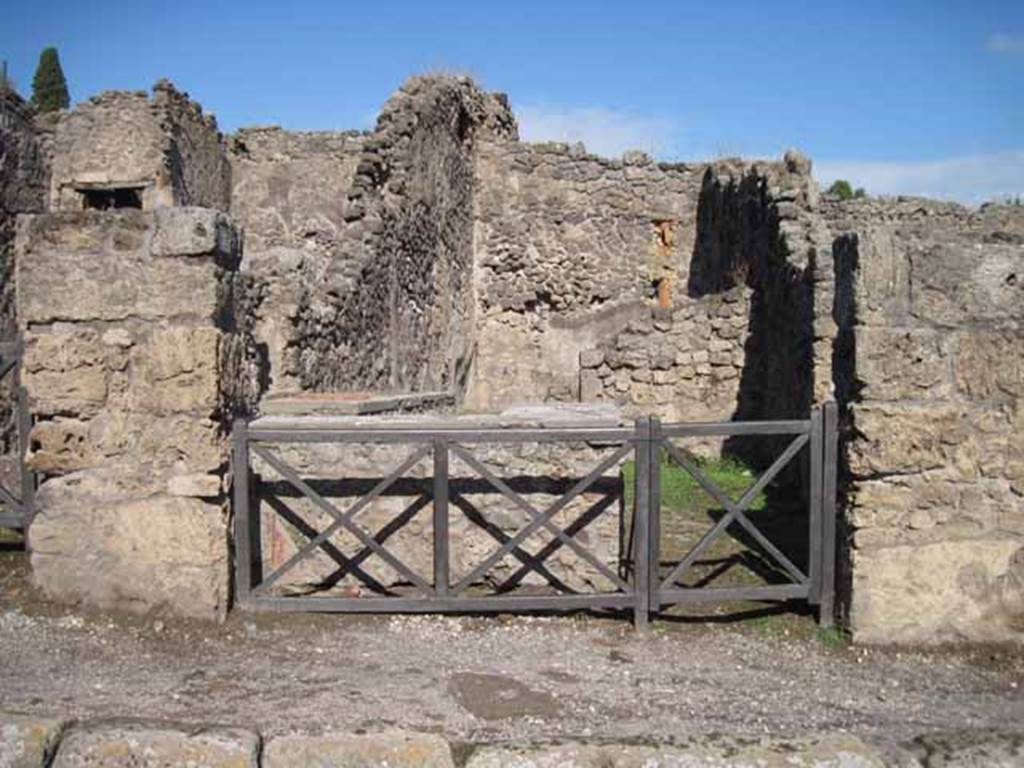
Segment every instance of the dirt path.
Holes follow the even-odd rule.
[[[625,621],[587,617],[552,618],[268,616],[236,615],[222,625],[79,614],[45,603],[26,586],[21,553],[0,553],[6,565],[0,573],[0,707],[35,713],[61,713],[78,717],[131,716],[256,726],[267,735],[290,730],[378,730],[388,726],[442,732],[452,740],[492,742],[573,738],[667,742],[708,734],[797,736],[812,731],[844,729],[887,741],[950,728],[1017,727],[1024,721],[1024,656],[1004,649],[921,652],[834,647],[824,642],[808,619],[788,617],[718,625],[658,623],[647,636],[637,636]]]

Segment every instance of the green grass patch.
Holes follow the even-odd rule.
[[[661,509],[663,517],[672,515],[707,520],[707,511],[712,508],[716,509],[721,506],[700,485],[690,473],[670,460],[662,450],[659,455],[661,486]],[[731,457],[711,458],[694,457],[694,462],[708,478],[735,501],[755,482],[756,474],[740,461]],[[623,471],[627,506],[631,506],[635,489],[636,466],[634,460],[624,463]],[[765,508],[766,500],[763,492],[758,494],[747,508],[754,513]]]
[[[721,503],[705,490],[687,470],[676,464],[662,451],[659,456],[661,485],[660,544],[660,570],[664,575],[692,549],[726,512]],[[777,566],[734,524],[718,536],[678,581],[681,587],[710,587],[763,585],[777,580]],[[703,458],[693,457],[694,463],[709,480],[735,502],[756,482],[757,473],[733,457]],[[778,522],[772,520],[774,509],[769,513],[766,495],[763,491],[757,494],[746,508],[749,517],[757,526],[770,528]],[[630,461],[623,468],[627,506],[632,504],[636,469],[635,464]]]
[[[819,642],[823,645],[830,648],[842,648],[850,645],[850,638],[844,629],[838,626],[816,628],[816,636]]]
[[[4,527],[0,527],[0,544],[19,544],[23,542],[24,538],[22,534],[16,530]]]

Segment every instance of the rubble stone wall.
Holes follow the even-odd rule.
[[[243,272],[252,275],[263,287],[253,336],[265,346],[270,365],[269,392],[276,393],[300,390],[298,313],[305,296],[321,290],[331,271],[343,271],[350,254],[346,245],[351,235],[347,199],[361,155],[365,135],[358,132],[288,132],[276,127],[244,129],[233,135],[229,144],[233,186],[230,213],[244,230]]]
[[[703,296],[745,284],[752,292],[744,366],[735,415],[739,419],[806,418],[812,404],[826,399],[830,391],[815,392],[815,370],[824,365],[826,382],[830,377],[830,346],[820,350],[816,342],[820,335],[829,336],[830,330],[821,318],[831,319],[831,303],[826,296],[821,310],[818,284],[832,285],[830,233],[821,226],[816,186],[810,174],[811,163],[799,153],[789,152],[781,163],[721,164],[711,169],[704,179],[699,213],[698,238],[690,271],[689,289],[692,296]]]
[[[836,237],[836,390],[845,412],[847,576],[851,599],[848,620],[856,639],[871,642],[993,641],[1019,638],[1024,621],[1024,310],[1024,209],[1011,206],[989,206],[977,211],[934,201],[904,199],[892,201],[830,202],[825,211]]]
[[[344,258],[326,266],[322,282],[313,286],[298,315],[302,340],[301,377],[304,388],[320,390],[366,390],[380,392],[448,390],[461,394],[475,340],[474,304],[472,292],[473,243],[474,149],[480,135],[513,136],[516,125],[502,96],[484,93],[466,79],[413,77],[384,106],[373,135],[366,140],[345,206]]]
[[[16,219],[19,214],[40,212],[44,209],[48,182],[48,166],[45,154],[37,138],[34,124],[27,105],[13,92],[0,90],[0,158],[0,343],[15,342],[17,331],[17,318],[15,280],[15,237]],[[19,478],[17,424],[15,409],[16,395],[16,377],[10,373],[0,380],[0,483],[9,488],[17,488]]]
[[[159,206],[199,206],[227,210],[230,203],[230,170],[215,119],[165,80],[154,85],[152,98],[144,92],[113,91],[102,93],[61,116],[53,141],[53,167],[50,196],[52,209],[71,211],[85,208],[81,189],[139,188],[142,208],[151,210]]]
[[[728,419],[736,407],[745,360],[743,347],[748,331],[751,291],[744,286],[735,286],[725,292],[696,299],[684,296],[672,310],[650,310],[645,318],[634,321],[623,331],[603,341],[596,348],[580,353],[580,396],[582,401],[601,401],[619,403],[626,415],[637,416],[655,413],[667,421],[710,421]]]
[[[480,316],[478,346],[467,404],[477,410],[497,409],[522,400],[574,400],[580,397],[579,354],[622,331],[633,322],[649,318],[651,305],[671,306],[686,282],[686,267],[695,237],[697,203],[704,166],[657,164],[641,153],[627,153],[622,160],[609,160],[586,154],[582,146],[495,141],[484,144],[477,162],[476,247],[476,291]]]
[[[657,163],[635,151],[616,161],[590,156],[582,146],[520,143],[508,101],[461,78],[413,77],[387,102],[373,132],[294,133],[268,127],[242,130],[226,146],[212,118],[164,81],[147,93],[103,93],[72,111],[29,124],[19,104],[0,129],[0,338],[15,332],[11,271],[17,261],[18,322],[27,342],[24,372],[37,418],[30,461],[45,476],[31,538],[37,578],[47,591],[104,605],[219,615],[227,602],[227,536],[223,487],[228,417],[253,407],[259,390],[446,392],[462,410],[499,411],[516,400],[601,401],[671,420],[801,418],[834,395],[841,405],[844,518],[841,545],[851,626],[857,639],[884,642],[1019,638],[1024,612],[1024,409],[1022,398],[1024,215],[1020,206],[988,206],[976,211],[930,200],[819,200],[808,159],[793,151],[778,162]],[[142,211],[85,212],[81,190],[142,189]],[[777,455],[779,445],[732,440],[724,447],[760,465]],[[498,465],[522,474],[536,470],[527,456],[487,454]],[[46,188],[56,213],[25,219],[12,257],[14,215],[44,210]],[[370,452],[349,467],[356,480],[386,458]],[[565,473],[591,456],[570,454],[543,459]],[[318,470],[342,458],[326,453],[295,458]],[[788,473],[789,488],[806,487],[806,465]],[[233,213],[245,237],[214,209]],[[382,502],[380,516],[402,512]]]
[[[527,512],[498,491],[454,451],[449,456],[449,512],[451,584],[459,583],[505,542],[532,522]],[[543,512],[620,446],[592,445],[580,441],[536,443],[468,443],[464,448],[537,510]],[[401,479],[359,511],[357,523],[429,584],[433,583],[432,453],[428,452]],[[331,444],[298,443],[275,446],[270,450],[315,485],[317,492],[343,510],[349,508],[421,446],[365,443]],[[413,588],[407,577],[368,550],[344,529],[330,538],[331,548],[319,548],[274,585],[274,593],[355,597],[380,596]],[[471,593],[561,587],[586,593],[617,591],[615,583],[543,527],[472,583]],[[625,510],[621,467],[615,466],[551,518],[556,527],[569,529],[578,543],[616,575],[630,559],[627,544],[632,511]],[[311,532],[325,530],[333,519],[302,496],[257,455],[252,464],[260,479],[258,492],[264,576],[274,572],[307,543]],[[335,420],[333,427],[380,427],[436,425],[439,417],[392,416]],[[515,426],[516,418],[505,414],[488,422],[451,418],[450,424],[470,427]],[[354,569],[345,568],[338,552],[358,566]],[[272,430],[273,416],[256,425]],[[609,428],[620,426],[614,417]]]
[[[224,488],[228,454],[227,425],[233,414],[251,411],[259,394],[259,361],[248,333],[246,285],[237,279],[238,239],[226,215],[205,208],[162,208],[155,211],[53,213],[20,218],[17,241],[19,322],[26,346],[22,373],[34,416],[29,463],[42,477],[29,542],[34,580],[51,596],[65,601],[139,612],[167,609],[180,614],[207,617],[223,616],[229,597],[228,513]]]
[[[617,402],[628,413],[655,413],[668,420],[705,420],[806,418],[813,403],[827,399],[831,390],[831,336],[823,349],[818,348],[817,335],[830,333],[817,308],[819,285],[831,285],[831,242],[816,210],[817,198],[808,160],[792,152],[780,163],[718,162],[704,169],[690,212],[687,257],[682,267],[670,262],[668,267],[684,281],[668,308],[659,307],[659,295],[647,297],[643,311],[618,332],[604,334],[581,357],[580,397]],[[823,366],[829,387],[819,395],[815,392],[815,377]],[[831,322],[831,299],[826,295],[824,315]],[[775,449],[761,440],[766,457]],[[829,259],[819,257],[823,247]]]
[[[45,206],[48,170],[45,156],[39,145],[31,115],[26,104],[13,93],[0,91],[0,99],[5,100],[0,109],[3,119],[0,123],[0,340],[9,341],[15,336],[16,328],[14,250],[15,224],[17,214],[41,212]]]

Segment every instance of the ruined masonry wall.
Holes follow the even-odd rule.
[[[832,286],[831,240],[816,211],[817,193],[807,160],[794,151],[778,164],[723,160],[705,168],[692,201],[685,264],[668,263],[681,280],[669,309],[658,308],[658,296],[647,297],[646,307],[620,330],[602,335],[581,355],[580,398],[615,401],[630,414],[650,412],[669,420],[701,420],[805,418],[813,405],[831,395],[831,299],[825,296],[826,309],[818,309],[820,285]],[[742,452],[755,462],[773,459],[779,447],[762,438]],[[824,378],[827,385],[817,392],[815,378]],[[818,342],[819,335],[825,336],[824,350]]]
[[[256,279],[262,287],[254,331],[257,342],[265,346],[270,365],[269,392],[276,393],[300,390],[298,313],[305,296],[327,280],[328,271],[343,269],[349,257],[347,241],[350,236],[348,196],[361,155],[366,135],[356,132],[287,132],[275,127],[244,129],[233,135],[228,147],[232,174],[231,214],[245,232],[242,270]]]
[[[698,238],[689,277],[689,292],[696,297],[713,294],[741,284],[752,290],[748,335],[744,344],[745,358],[735,416],[742,419],[805,418],[813,404],[820,403],[830,397],[831,300],[819,286],[832,286],[831,239],[818,214],[818,197],[809,161],[797,152],[789,152],[781,163],[721,163],[710,169],[704,180],[698,217]]]
[[[499,95],[485,94],[464,78],[413,77],[385,104],[374,133],[364,143],[356,174],[347,198],[344,257],[327,265],[321,281],[311,286],[298,316],[302,341],[301,378],[304,388],[317,390],[454,391],[460,398],[476,335],[472,281],[472,249],[473,155],[478,138],[484,136],[514,136],[515,124],[506,102]]]
[[[7,341],[12,339],[16,331],[15,289],[14,284],[14,242],[16,216],[21,213],[36,213],[42,211],[45,205],[48,167],[35,135],[35,130],[29,110],[19,97],[7,92],[0,92],[0,99],[5,100],[0,109],[3,119],[0,123],[0,340]]]
[[[660,298],[668,306],[686,283],[686,270],[696,231],[696,211],[704,166],[656,164],[641,153],[629,153],[620,161],[588,156],[581,146],[494,141],[482,145],[476,168],[476,290],[480,314],[478,346],[467,403],[472,409],[495,409],[522,400],[576,400],[579,396],[579,354],[650,315],[650,306]]]
[[[58,213],[21,218],[17,234],[19,323],[25,339],[24,378],[35,420],[29,463],[42,477],[29,542],[34,580],[54,599],[138,612],[166,609],[198,617],[223,616],[229,599],[229,554],[225,484],[228,454],[227,429],[231,416],[252,410],[258,396],[259,362],[248,334],[246,286],[237,279],[238,243],[234,228],[224,214],[205,209],[164,208],[150,214],[139,211]]]
[[[847,471],[845,484],[850,624],[856,639],[869,642],[991,641],[1018,638],[1024,616],[1024,345],[1024,210],[1010,206],[989,206],[977,211],[933,201],[901,199],[828,203],[826,214],[835,232],[837,343],[835,361],[836,390],[845,410]]]
[[[48,168],[45,154],[36,136],[32,118],[26,104],[14,93],[0,90],[0,163],[0,342],[9,343],[15,340],[17,332],[17,314],[15,296],[15,257],[14,246],[16,219],[19,214],[41,212],[45,206]],[[18,436],[15,410],[16,390],[15,376],[8,374],[0,381],[0,483],[8,488],[18,488],[21,474],[18,464]]]
[[[144,92],[115,91],[102,93],[61,116],[54,139],[50,199],[53,210],[83,210],[83,201],[76,188],[94,187],[107,188],[142,185],[142,208],[151,210],[159,206],[202,206],[226,211],[230,204],[230,170],[215,119],[165,80],[154,85],[152,98]]]
[[[645,318],[632,322],[624,331],[581,353],[580,396],[583,401],[613,402],[621,406],[624,414],[632,417],[656,413],[668,421],[712,421],[727,418],[736,406],[744,363],[743,344],[747,336],[751,291],[744,287],[735,287],[723,293],[699,299],[685,299],[674,310],[654,310]]]

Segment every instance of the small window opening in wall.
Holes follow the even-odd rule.
[[[133,208],[142,209],[142,200],[141,189],[137,187],[120,187],[122,188],[88,189],[81,189],[77,190],[83,199],[83,210],[103,210]]]

